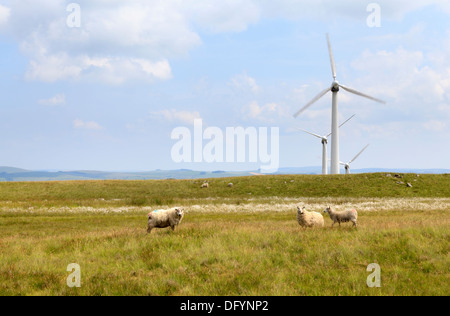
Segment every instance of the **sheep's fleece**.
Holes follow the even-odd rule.
[[[352,222],[354,227],[357,227],[357,222],[358,214],[356,210],[355,209],[344,211],[337,211],[333,210],[330,206],[324,210],[324,213],[328,213],[330,217],[331,220],[333,221],[332,226],[333,227],[336,222],[338,222],[340,227],[341,222],[345,223],[346,222]]]
[[[170,226],[173,231],[176,226],[180,224],[184,216],[184,211],[181,207],[176,207],[168,210],[156,210],[148,214],[148,227],[147,232],[150,233],[153,228],[165,228]]]
[[[305,227],[323,227],[324,225],[324,220],[323,216],[319,213],[315,212],[309,212],[305,210],[305,207],[301,208],[297,206],[297,220],[300,226]]]

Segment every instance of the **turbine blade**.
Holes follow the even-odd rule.
[[[382,100],[372,97],[366,94],[360,92],[354,89],[341,85],[340,86],[340,87],[347,91],[356,95],[364,97],[377,102],[384,104],[386,104],[386,102]]]
[[[356,114],[353,115],[348,119],[342,123],[339,127],[342,127],[344,125],[353,118]]]
[[[323,139],[323,137],[317,134],[301,129],[297,129],[299,130],[309,134],[318,138]]]
[[[294,115],[295,119],[297,117],[308,108],[322,97],[327,93],[330,91],[331,91],[331,87],[326,89],[319,94],[306,105],[296,113]]]
[[[349,121],[355,116],[357,115],[355,114],[353,115],[339,126],[339,128],[343,126],[344,125]],[[332,135],[332,133],[330,133],[326,136],[327,138]]]
[[[353,159],[348,163],[350,164],[358,158],[367,148],[370,144],[366,145]]]
[[[331,44],[328,32],[327,34],[327,40],[329,53],[330,57],[330,61],[331,65],[332,75],[334,79],[335,81],[337,76],[336,73],[336,67],[334,57],[332,50]]]

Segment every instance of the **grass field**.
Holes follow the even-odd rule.
[[[0,183],[0,295],[299,295],[450,295],[449,229],[450,225],[450,179],[448,175],[405,175],[400,179],[380,174],[345,176],[273,176],[210,180],[210,189],[200,190],[201,180],[56,182],[38,183]],[[296,222],[296,205],[306,205],[309,210],[319,211],[329,204],[343,210],[354,206],[359,211],[359,227],[355,229],[349,224],[332,228],[330,219],[326,217],[326,228],[303,230]],[[146,234],[146,215],[150,210],[177,205],[185,206],[187,213],[182,223],[175,232],[168,230],[154,230],[150,236]],[[66,269],[71,262],[81,266],[81,288],[69,288],[65,282],[70,273]],[[381,266],[381,288],[369,288],[365,281],[370,274],[366,269],[373,262]],[[412,189],[396,181],[413,183]],[[228,182],[234,182],[233,188],[225,187]]]

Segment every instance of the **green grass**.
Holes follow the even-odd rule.
[[[413,183],[413,188],[397,185],[394,179],[382,174],[336,176],[270,176],[211,180],[209,190],[198,189],[202,181],[104,181],[0,184],[0,295],[304,295],[450,295],[449,230],[450,226],[449,179],[448,175],[404,175],[403,181]],[[332,228],[330,219],[326,217],[326,227],[321,229],[302,229],[296,222],[295,204],[278,201],[284,197],[305,199],[318,210],[325,203],[341,203],[345,205],[378,199],[376,203],[387,204],[381,210],[359,209],[359,227],[355,229],[349,224]],[[169,229],[154,230],[150,236],[146,234],[146,206],[175,205],[185,206],[188,211],[182,223],[174,233]],[[81,288],[69,288],[65,282],[70,273],[65,270],[71,262],[81,265]],[[365,270],[371,262],[381,265],[381,288],[369,288],[365,282],[370,273]],[[112,213],[108,209],[133,206],[122,213]],[[414,203],[418,197],[439,203]],[[87,211],[85,207],[106,208],[100,212]],[[233,188],[226,188],[228,181],[235,184]]]
[[[145,235],[145,214],[139,213],[110,215],[68,214],[3,214],[0,218],[0,295],[449,295],[449,214],[429,211],[426,216],[420,211],[407,213],[391,211],[360,214],[360,228],[352,229],[349,225],[331,229],[329,218],[325,229],[305,230],[299,227],[292,212],[248,214],[232,214],[192,213],[187,215],[184,222],[175,233],[168,230],[156,230],[150,235]],[[82,288],[68,288],[66,266],[71,263],[81,264]],[[382,288],[368,288],[365,281],[370,273],[365,268],[371,263],[378,263],[381,267]]]

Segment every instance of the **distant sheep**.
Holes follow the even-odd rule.
[[[232,188],[233,187],[233,183],[229,183],[227,186],[227,187]]]
[[[330,219],[333,221],[332,228],[336,222],[338,222],[340,227],[341,222],[352,222],[354,227],[357,227],[357,219],[358,215],[356,210],[352,209],[353,210],[343,211],[335,211],[330,207],[329,207],[324,210],[324,213],[328,213],[330,217]]]
[[[201,186],[202,190],[204,188],[209,188],[209,184],[206,182],[202,184]]]
[[[301,227],[323,227],[324,225],[324,220],[323,216],[319,213],[315,212],[309,212],[305,210],[305,207],[301,208],[297,206],[297,221]]]
[[[176,226],[180,224],[184,216],[184,210],[178,207],[167,210],[158,210],[151,212],[147,215],[148,219],[148,226],[147,233],[150,233],[153,228],[165,228],[170,226],[173,232]]]

